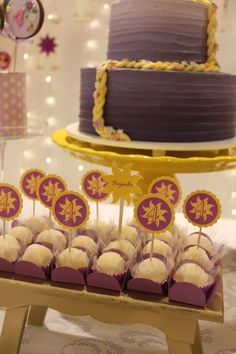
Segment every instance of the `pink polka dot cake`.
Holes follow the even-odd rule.
[[[0,136],[14,136],[26,134],[27,117],[26,94],[26,75],[23,73],[0,73]]]

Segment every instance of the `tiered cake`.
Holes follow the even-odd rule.
[[[79,130],[83,133],[95,135],[114,140],[130,140],[172,142],[195,142],[220,140],[235,137],[236,119],[236,76],[220,73],[216,58],[217,45],[215,41],[216,23],[216,6],[209,0],[121,0],[112,6],[110,26],[108,53],[108,60],[99,70],[88,68],[81,71],[81,98]]]

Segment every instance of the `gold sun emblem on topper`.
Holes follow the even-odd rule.
[[[137,184],[143,176],[137,175],[131,175],[132,164],[128,164],[124,166],[124,169],[119,169],[116,163],[113,163],[112,168],[113,175],[104,175],[104,180],[108,182],[108,183],[104,189],[105,193],[112,193],[113,197],[113,203],[116,203],[118,200],[123,199],[129,204],[131,200],[131,194],[135,193],[142,194],[142,190],[140,188]]]
[[[168,185],[163,182],[160,187],[156,187],[156,192],[159,196],[163,198],[167,198],[169,201],[173,201],[175,200],[174,195],[175,193],[176,195],[176,191],[172,189],[172,185],[170,184],[168,184]]]
[[[209,198],[202,199],[199,197],[197,197],[196,202],[191,202],[191,206],[194,208],[191,210],[190,209],[190,213],[195,214],[195,219],[197,220],[201,218],[205,221],[207,220],[208,216],[213,216],[213,212],[211,210],[214,206],[213,204],[209,204],[208,202]]]
[[[157,227],[159,226],[162,221],[165,222],[166,222],[166,218],[164,216],[167,212],[167,210],[163,209],[162,208],[162,204],[161,202],[155,205],[151,200],[148,207],[143,207],[143,210],[146,212],[141,216],[144,218],[148,220],[147,223],[149,225],[154,223]]]
[[[104,192],[104,189],[107,183],[102,179],[102,176],[96,177],[93,174],[91,180],[88,180],[89,187],[87,188],[91,193],[94,197],[94,195],[98,195],[100,198]]]
[[[67,197],[64,204],[60,204],[60,208],[63,210],[59,213],[61,216],[65,216],[65,222],[71,221],[72,219],[73,223],[75,223],[78,217],[82,217],[82,215],[79,211],[84,207],[77,205],[76,200],[77,199],[73,199],[71,202]]]
[[[41,178],[41,176],[36,176],[32,174],[31,177],[26,180],[27,186],[26,184],[25,188],[30,191],[29,192],[31,195],[36,193],[38,185],[39,185],[39,182]]]
[[[7,212],[5,213],[10,214],[10,211],[16,209],[14,203],[15,201],[16,203],[16,199],[12,197],[12,192],[5,193],[4,190],[1,190],[0,195],[0,212]]]
[[[49,181],[48,185],[44,185],[43,188],[44,188],[44,192],[41,194],[47,198],[47,203],[52,202],[56,196],[62,192],[63,192],[63,189],[58,186],[60,182],[52,183],[52,181]]]

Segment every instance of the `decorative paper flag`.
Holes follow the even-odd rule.
[[[148,192],[152,194],[157,194],[158,196],[169,200],[169,201],[175,208],[179,204],[182,196],[182,193],[181,188],[177,179],[164,176],[166,177],[159,177],[157,178],[150,184]]]
[[[221,214],[221,205],[218,199],[215,195],[208,191],[203,190],[199,190],[194,192],[187,196],[184,202],[183,207],[183,212],[188,221],[192,224],[200,227],[198,241],[198,248],[201,240],[202,232],[202,228],[205,227],[211,226],[216,223],[219,218]]]
[[[83,191],[89,199],[93,201],[100,202],[105,200],[109,197],[109,193],[105,193],[104,190],[107,184],[107,183],[104,179],[105,174],[101,171],[97,170],[91,170],[86,173],[83,177],[81,183],[82,189]]]
[[[20,182],[20,187],[23,194],[30,199],[34,200],[38,200],[38,196],[37,192],[40,181],[45,175],[45,174],[42,170],[36,169],[29,169],[31,170],[27,170],[22,176]]]
[[[131,201],[131,194],[142,194],[142,190],[140,188],[137,184],[143,177],[139,175],[131,175],[132,164],[125,165],[123,169],[119,168],[116,163],[112,163],[112,170],[113,174],[104,176],[104,180],[108,183],[104,190],[106,194],[107,193],[112,194],[113,198],[113,203],[116,203],[119,199],[125,200],[129,205]]]
[[[140,228],[146,232],[152,233],[151,256],[151,260],[153,255],[154,237],[155,233],[159,233],[163,232],[168,229],[173,225],[174,221],[174,211],[173,207],[169,202],[169,201],[158,196],[151,194],[142,197],[136,204],[134,214],[137,223]]]
[[[194,192],[187,196],[184,202],[183,207],[183,212],[188,221],[195,226],[204,227],[212,226],[219,218],[221,214],[221,206],[220,202],[216,196],[212,193],[208,191],[203,190],[199,190]]]
[[[70,191],[62,193],[55,198],[52,209],[53,214],[58,223],[63,227],[71,230],[78,229],[84,225],[85,225],[89,217],[90,212],[89,210],[89,206],[86,200],[83,196],[78,193]]]
[[[37,193],[40,201],[44,206],[50,209],[52,209],[51,208],[56,197],[63,192],[67,190],[67,186],[65,181],[60,177],[56,175],[47,175],[41,179],[39,184],[38,187]]]
[[[18,217],[21,212],[23,205],[23,203],[21,195],[18,189],[12,185],[3,183],[1,183],[0,186],[0,219],[5,220],[3,221],[11,220],[17,217]]]
[[[104,180],[108,183],[104,189],[104,193],[111,193],[113,197],[113,204],[120,200],[120,207],[119,220],[118,233],[121,234],[122,228],[123,217],[124,203],[125,201],[129,204],[131,200],[131,194],[135,193],[142,194],[142,190],[136,185],[143,177],[139,175],[131,175],[132,164],[125,165],[123,169],[119,169],[116,163],[112,163],[112,169],[113,175],[104,175]]]

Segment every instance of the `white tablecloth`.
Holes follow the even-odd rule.
[[[137,324],[135,325],[111,325],[100,323],[88,316],[84,317],[70,317],[49,309],[46,319],[45,325],[41,328],[31,327],[27,327],[24,334],[23,341],[20,354],[111,354],[147,354],[151,353],[160,354],[167,354],[167,348],[164,335],[160,332],[150,327]],[[227,251],[224,260],[224,289],[225,311],[225,322],[223,325],[206,322],[200,322],[201,335],[205,354],[236,354],[236,223],[232,220],[220,220],[210,233],[215,235],[217,243],[220,240],[225,242]],[[116,215],[117,211],[109,206],[109,213],[104,213],[108,219],[111,214]],[[1,320],[3,320],[4,312],[0,313]],[[129,210],[126,210],[126,215],[130,215]],[[180,215],[179,220],[183,220]]]

